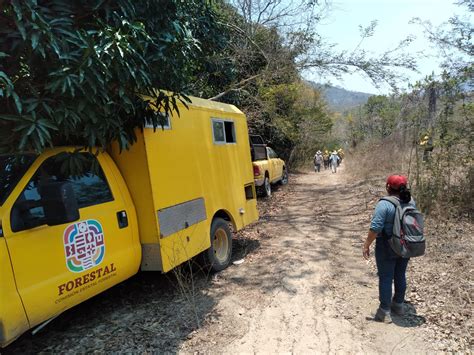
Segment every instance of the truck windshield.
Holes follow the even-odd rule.
[[[24,174],[34,161],[37,155],[31,154],[23,154],[21,155],[0,155],[0,207],[4,203],[9,195],[15,187],[18,182]]]

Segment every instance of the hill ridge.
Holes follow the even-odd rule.
[[[317,83],[310,81],[306,81],[310,86],[321,91],[327,103],[330,110],[338,112],[342,112],[366,103],[369,97],[375,95],[357,91],[348,90],[338,86],[326,85]]]

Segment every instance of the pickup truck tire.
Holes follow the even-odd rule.
[[[263,188],[263,192],[266,197],[271,197],[271,184],[268,176],[266,174],[264,181]]]
[[[202,254],[205,267],[210,269],[211,272],[216,272],[224,270],[229,265],[232,254],[232,234],[228,222],[221,218],[215,218],[211,225],[210,240],[211,238],[211,247]]]
[[[280,181],[281,185],[287,185],[288,183],[288,174],[286,168],[283,168],[282,177]]]

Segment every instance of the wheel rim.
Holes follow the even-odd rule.
[[[220,228],[215,231],[215,232],[213,240],[213,245],[214,255],[217,261],[222,264],[223,262],[224,264],[228,257],[229,248],[229,244],[226,231],[224,229]]]
[[[268,178],[265,178],[265,188],[267,196],[270,196],[271,192],[271,189],[270,184]]]

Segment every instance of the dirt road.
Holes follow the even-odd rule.
[[[353,183],[342,167],[336,175],[327,171],[292,175],[290,184],[276,191],[270,200],[262,201],[261,221],[244,232],[235,242],[235,257],[244,261],[212,277],[195,276],[195,289],[176,290],[177,281],[172,274],[163,276],[157,273],[142,273],[60,316],[36,336],[26,335],[6,349],[7,353],[49,351],[55,352],[70,351],[75,352],[106,351],[240,353],[417,353],[431,351],[430,345],[423,341],[428,333],[422,318],[412,306],[409,316],[403,319],[395,318],[393,324],[380,324],[370,320],[377,306],[377,281],[373,261],[367,262],[361,258],[361,245],[368,228],[372,207],[367,198],[367,186]]]
[[[361,256],[362,241],[366,234],[371,213],[366,203],[367,190],[348,183],[343,166],[336,175],[328,171],[296,175],[280,197],[278,192],[273,199],[281,198],[284,202],[279,210],[263,217],[260,227],[267,238],[263,240],[256,256],[239,266],[226,271],[222,285],[211,291],[216,294],[225,294],[216,305],[217,320],[206,325],[189,341],[183,344],[182,351],[207,351],[222,353],[289,353],[416,353],[430,351],[430,346],[422,341],[423,333],[420,328],[424,321],[412,307],[409,316],[404,319],[394,318],[394,323],[389,325],[377,323],[369,319],[377,307],[377,282],[373,262],[365,262]]]

